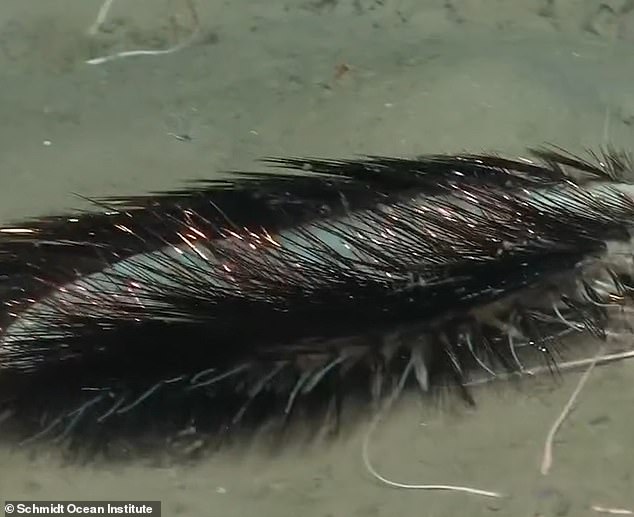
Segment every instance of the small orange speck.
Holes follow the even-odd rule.
[[[340,63],[335,66],[334,80],[340,80],[343,76],[349,73],[352,69],[352,68],[348,63],[344,62]]]

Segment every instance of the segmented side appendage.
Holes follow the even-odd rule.
[[[583,346],[584,333],[615,347],[628,345],[608,339],[626,325],[634,288],[631,231],[634,220],[634,194],[628,157],[610,152],[590,163],[560,152],[533,151],[533,160],[510,160],[492,156],[438,156],[403,159],[376,157],[354,161],[275,159],[269,163],[301,173],[235,173],[230,180],[199,182],[190,189],[141,197],[98,201],[100,212],[36,220],[0,229],[0,400],[3,418],[0,428],[25,440],[49,439],[81,443],[88,438],[105,447],[120,438],[163,442],[189,430],[198,437],[251,429],[267,421],[286,421],[298,412],[340,417],[343,404],[377,403],[410,385],[427,393],[440,386],[455,385],[470,402],[469,386],[488,378],[522,372],[541,361],[556,367],[556,355],[566,353],[576,357],[594,353]]]

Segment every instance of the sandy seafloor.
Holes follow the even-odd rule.
[[[167,47],[191,25],[186,2],[178,0],[118,0],[98,34],[87,36],[101,0],[1,0],[0,19],[0,221],[84,206],[73,193],[89,196],[137,193],[179,185],[180,180],[208,177],[221,170],[255,166],[255,159],[264,155],[317,155],[346,158],[359,153],[408,155],[427,152],[500,151],[518,155],[527,146],[551,142],[577,151],[607,143],[630,148],[634,131],[634,14],[631,1],[345,0],[196,1],[201,36],[189,47],[171,55],[139,57],[90,66],[84,60],[120,50]],[[449,402],[439,411],[424,410],[418,401],[404,401],[377,432],[371,447],[372,459],[383,475],[402,482],[466,484],[510,494],[503,501],[450,493],[397,490],[380,485],[367,474],[360,459],[363,427],[329,446],[291,447],[273,460],[256,451],[221,453],[196,465],[160,467],[145,464],[68,466],[50,454],[33,457],[23,451],[0,450],[0,499],[161,499],[164,515],[201,516],[375,517],[382,516],[593,516],[592,504],[634,509],[634,362],[597,368],[556,440],[554,468],[546,478],[538,473],[544,439],[580,374],[528,383],[519,391],[498,386],[475,391],[479,406],[474,412]],[[192,139],[181,141],[174,134],[186,134]]]

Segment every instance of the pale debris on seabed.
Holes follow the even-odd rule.
[[[629,351],[610,354],[605,354],[605,347],[601,346],[595,356],[587,359],[564,362],[558,366],[559,371],[574,369],[587,366],[568,401],[550,429],[546,439],[540,472],[543,476],[548,475],[553,461],[552,449],[554,436],[570,412],[595,366],[622,360],[634,358],[634,351]],[[506,497],[502,492],[485,490],[478,488],[458,485],[438,484],[419,484],[403,483],[391,480],[380,474],[373,466],[369,457],[368,448],[371,435],[384,415],[390,408],[395,397],[393,397],[370,425],[363,441],[362,452],[362,459],[367,472],[374,478],[383,484],[393,488],[417,490],[437,490],[467,493],[467,494],[492,498],[502,498]],[[598,513],[614,515],[634,515],[634,511],[625,508],[607,507],[592,504],[591,509]],[[545,373],[548,369],[544,367],[524,371],[524,373],[530,375]],[[609,333],[611,338],[622,338],[622,334]],[[403,377],[409,374],[409,369],[405,370]],[[474,384],[487,382],[485,381]]]
[[[634,511],[626,509],[616,508],[610,508],[594,505],[590,508],[595,511],[599,513],[609,514],[614,515],[634,515]]]
[[[123,58],[139,56],[155,56],[171,54],[179,51],[191,45],[194,40],[198,37],[200,27],[198,15],[193,0],[184,0],[191,14],[193,26],[191,35],[183,41],[169,48],[153,50],[147,49],[141,49],[119,52],[112,54],[86,60],[86,64],[97,65]],[[115,0],[105,0],[100,9],[96,19],[87,32],[89,35],[94,36],[105,21],[110,10]]]

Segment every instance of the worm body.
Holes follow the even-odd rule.
[[[492,156],[427,156],[410,159],[376,157],[347,161],[300,159],[269,159],[278,171],[232,174],[228,180],[200,182],[185,190],[96,201],[97,212],[47,217],[0,228],[0,403],[2,436],[17,438],[20,443],[48,440],[112,451],[119,442],[163,447],[186,434],[204,439],[248,434],[267,424],[282,425],[303,417],[338,423],[348,408],[378,408],[382,401],[407,388],[426,394],[454,385],[467,402],[473,403],[470,385],[489,379],[518,374],[544,362],[555,371],[560,357],[587,357],[598,343],[607,342],[613,351],[632,345],[612,337],[626,331],[634,285],[631,234],[634,223],[634,191],[628,157],[611,152],[589,162],[556,150],[533,151],[531,159],[513,160]]]

